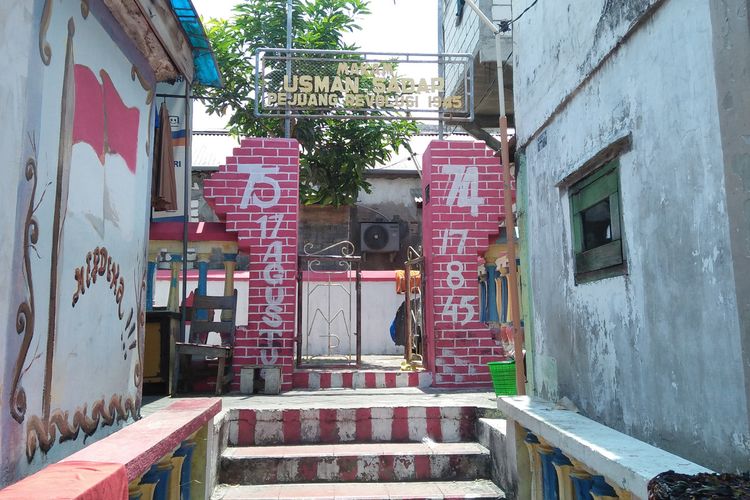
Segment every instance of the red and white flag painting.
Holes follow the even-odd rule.
[[[121,156],[132,173],[136,173],[139,120],[139,109],[126,106],[106,71],[100,70],[101,84],[91,69],[84,65],[76,64],[74,69],[75,87],[75,107],[73,129],[73,144],[80,143],[88,144],[96,153],[101,164],[105,165],[105,155],[109,154]]]

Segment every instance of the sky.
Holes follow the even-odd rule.
[[[364,50],[371,51],[437,53],[437,8],[438,0],[369,0],[371,14],[362,18],[360,22],[362,31],[348,37],[348,41],[353,41]],[[226,18],[232,16],[231,8],[242,0],[193,0],[194,7],[204,19],[215,17]]]
[[[382,52],[437,53],[437,10],[438,0],[370,0],[369,5],[372,13],[358,20],[362,30],[347,36],[346,40],[359,46],[362,51]],[[233,6],[242,0],[192,0],[197,11],[205,20],[213,17],[224,18],[231,17]],[[206,115],[203,106],[199,103],[195,104],[194,130],[212,130],[223,129],[224,119]]]

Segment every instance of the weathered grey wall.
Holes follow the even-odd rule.
[[[742,254],[747,232],[729,235],[748,219],[747,197],[728,183],[747,182],[747,155],[736,131],[731,141],[722,140],[723,129],[731,123],[726,109],[719,114],[721,75],[714,75],[714,54],[724,28],[713,2],[702,0],[633,1],[580,0],[548,2],[531,10],[515,28],[516,48],[515,89],[520,144],[525,145],[529,184],[527,223],[532,252],[530,281],[533,297],[535,391],[552,401],[567,395],[587,416],[710,468],[726,470],[746,468],[750,454],[747,384],[742,356],[747,350],[747,308],[738,314],[738,289],[747,287],[746,260],[733,261],[733,252]],[[621,157],[620,186],[628,275],[575,286],[567,192],[555,186],[605,146],[628,133],[632,138],[632,149]],[[747,115],[745,95],[737,91],[735,104]],[[725,163],[732,144],[734,163]],[[622,45],[620,39],[634,27]]]
[[[524,143],[552,114],[555,109],[575,91],[591,72],[622,39],[634,25],[644,18],[643,14],[661,4],[664,0],[559,0],[547,5],[536,4],[514,26],[514,80],[516,113],[524,118],[516,125],[520,145]],[[533,0],[513,0],[513,12],[519,14],[529,6]],[[633,67],[632,71],[642,72],[640,68]]]
[[[360,222],[398,222],[400,229],[400,249],[398,253],[364,253],[363,269],[372,270],[403,269],[409,246],[416,248],[421,245],[422,240],[421,223],[421,210],[417,206],[414,200],[415,196],[421,196],[421,179],[416,175],[406,175],[392,178],[386,177],[369,176],[368,180],[372,186],[371,193],[360,191],[357,204],[353,209],[351,233],[356,247],[360,250]]]
[[[315,252],[335,243],[342,241],[350,240],[350,232],[349,225],[351,208],[347,206],[337,207],[320,206],[314,205],[309,206],[301,205],[299,212],[299,239],[298,244],[300,254],[304,251],[305,245],[311,245],[311,251]],[[335,249],[336,253],[341,249]]]
[[[367,176],[371,186],[371,193],[360,191],[356,205],[340,207],[300,206],[300,229],[299,250],[303,253],[305,244],[311,244],[314,252],[335,243],[348,240],[354,244],[357,255],[363,255],[362,270],[380,270],[403,269],[409,246],[418,247],[421,243],[421,213],[413,198],[421,194],[420,180],[415,172],[410,172],[398,176],[379,174]],[[400,250],[396,253],[390,252],[386,253],[362,252],[360,246],[360,222],[395,222],[400,224]]]
[[[744,367],[744,381],[750,380],[750,112],[750,59],[747,54],[750,43],[750,6],[747,1],[733,0],[711,1],[711,18],[714,29],[714,50],[717,90],[727,203],[737,302],[742,344],[742,356]],[[750,383],[745,383],[746,399],[750,415]]]
[[[25,283],[22,278],[14,278],[22,267],[23,253],[17,235],[22,233],[25,220],[19,220],[23,202],[18,196],[20,182],[24,173],[26,161],[32,154],[32,143],[21,134],[3,133],[0,137],[0,153],[5,160],[3,171],[3,181],[0,185],[0,212],[5,220],[0,226],[0,275],[6,277],[4,286],[0,287],[0,330],[3,334],[0,340],[0,381],[11,381],[16,357],[14,347],[18,302],[16,298],[22,295]],[[7,59],[0,77],[0,107],[3,111],[4,123],[22,130],[28,117],[28,90],[35,85],[30,73],[28,54],[33,46],[33,32],[31,20],[34,13],[34,5],[30,2],[15,2],[0,9],[0,47],[15,47],[4,54]],[[0,459],[0,487],[6,483],[5,478],[13,474],[14,461]],[[0,407],[4,413],[11,394],[10,383],[0,383]],[[0,424],[0,450],[4,451],[14,445],[5,434],[5,424]],[[0,422],[5,422],[4,418],[0,415]]]

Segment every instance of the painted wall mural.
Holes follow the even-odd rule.
[[[42,102],[36,111],[30,112],[25,125],[20,131],[33,154],[24,163],[18,202],[23,219],[19,226],[17,243],[23,260],[15,278],[24,285],[8,336],[14,335],[6,361],[12,368],[3,384],[9,388],[0,421],[4,454],[0,487],[80,448],[88,436],[103,436],[118,424],[137,416],[140,406],[145,308],[146,245],[149,208],[149,151],[154,102],[150,70],[101,2],[44,1],[38,13],[38,54],[28,54],[40,80],[27,99]]]

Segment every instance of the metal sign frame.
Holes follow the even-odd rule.
[[[375,119],[382,120],[417,120],[422,121],[450,119],[455,122],[474,120],[474,68],[471,54],[447,53],[439,54],[380,52],[272,48],[260,48],[255,55],[255,100],[254,113],[256,117],[269,118]],[[369,67],[423,64],[458,65],[458,70],[455,87],[463,90],[460,100],[463,106],[452,108],[441,107],[446,100],[443,78],[443,91],[426,93],[404,92],[400,93],[386,92],[380,100],[387,100],[393,96],[416,95],[428,96],[428,102],[434,102],[435,96],[440,99],[438,107],[427,107],[420,105],[414,107],[378,106],[348,106],[340,104],[346,95],[345,91],[338,96],[336,106],[332,105],[309,107],[287,103],[271,107],[264,107],[268,94],[291,98],[293,94],[284,91],[281,85],[274,93],[268,92],[264,76],[274,71],[278,72],[283,63],[287,80],[300,75],[299,71],[295,73],[290,67],[298,63],[326,65],[357,64]],[[396,74],[387,82],[409,80],[414,84],[415,80]],[[272,63],[277,63],[275,68],[271,68]],[[418,97],[416,102],[423,102]]]

